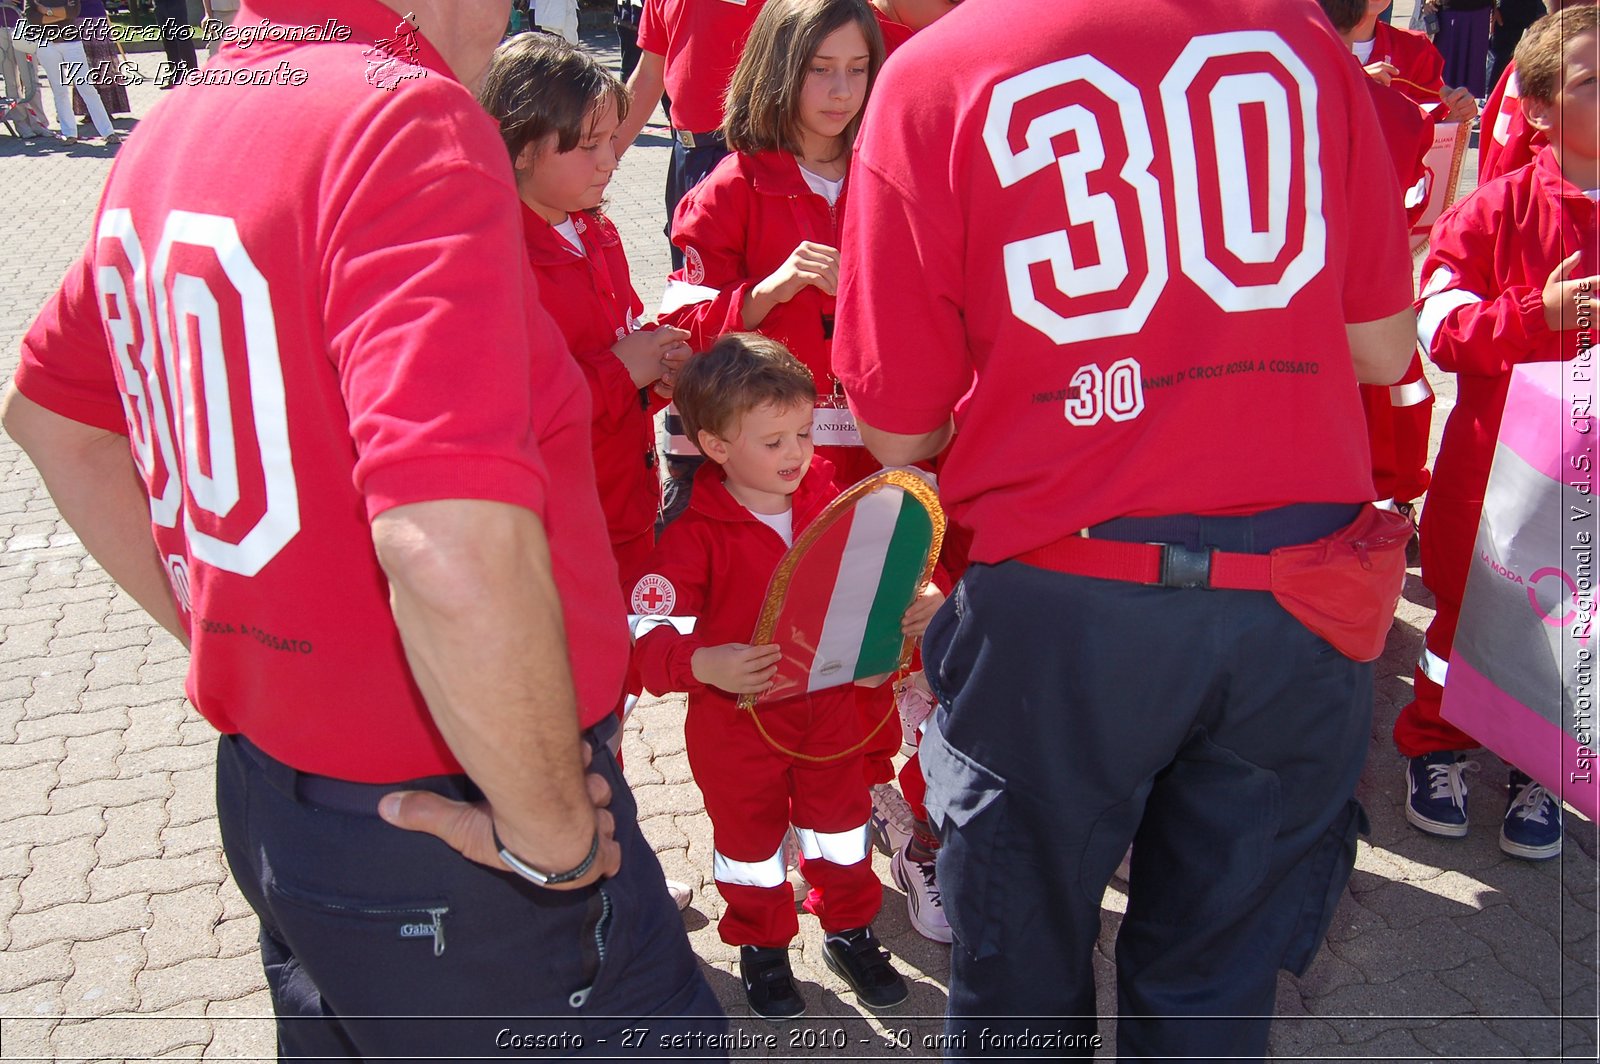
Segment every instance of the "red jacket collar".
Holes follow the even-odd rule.
[[[720,466],[707,459],[696,474],[690,507],[717,521],[728,522],[746,521],[758,524],[758,519],[728,491]],[[837,493],[833,490],[834,468],[828,460],[814,455],[810,466],[801,481],[793,498],[794,530],[796,534],[812,521]]]
[[[1547,194],[1560,198],[1581,200],[1587,203],[1592,203],[1588,196],[1565,176],[1555,155],[1553,148],[1546,146],[1540,150],[1533,163],[1535,170],[1535,182]]]
[[[750,180],[752,188],[760,194],[778,196],[816,195],[807,183],[795,156],[785,151],[775,150],[739,155],[740,163]],[[848,174],[845,181],[848,186]]]
[[[606,244],[601,220],[585,211],[570,215],[581,241],[585,244],[585,253],[579,253],[547,220],[523,203],[522,217],[526,241],[531,263],[540,266],[553,266],[582,261],[587,256],[592,257],[597,247]]]

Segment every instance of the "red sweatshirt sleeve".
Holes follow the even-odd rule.
[[[744,331],[743,305],[749,289],[762,278],[751,277],[746,255],[749,239],[750,191],[736,167],[720,167],[680,202],[673,223],[673,244],[685,253],[685,266],[669,275],[660,321],[690,332],[689,344],[697,351],[705,351],[723,332]]]
[[[694,618],[702,622],[712,566],[710,531],[694,522],[681,520],[668,527],[653,552],[645,574],[635,583],[630,603],[632,613]],[[645,687],[653,693],[694,692],[706,686],[694,678],[691,662],[695,651],[710,644],[698,633],[682,635],[669,624],[661,624],[642,635],[634,645],[633,660]]]

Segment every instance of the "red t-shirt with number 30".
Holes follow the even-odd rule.
[[[954,519],[974,530],[973,560],[996,563],[1106,519],[1127,515],[1249,512],[1295,502],[1353,502],[1374,498],[1364,425],[1344,325],[1394,315],[1410,302],[1411,274],[1396,178],[1361,74],[1313,0],[1211,0],[1181,5],[1145,0],[1103,6],[1016,0],[1000,22],[965,4],[902,46],[875,88],[851,172],[834,360],[855,410],[871,427],[912,435],[935,430],[959,404],[956,438],[941,469],[941,493]]]
[[[398,14],[374,0],[331,0],[308,13],[294,0],[247,0],[237,24],[316,25],[327,19],[352,31],[349,41],[226,47],[208,69],[266,71],[265,83],[185,86],[157,105],[117,158],[86,250],[25,338],[17,385],[28,398],[70,419],[127,435],[149,494],[155,543],[193,641],[188,695],[220,731],[242,733],[275,757],[305,771],[368,783],[460,771],[410,675],[371,538],[370,519],[397,505],[444,499],[486,500],[525,507],[542,517],[561,599],[581,723],[591,725],[611,712],[621,692],[629,641],[591,459],[588,389],[557,328],[541,307],[527,261],[513,174],[495,126],[424,38],[397,38]],[[308,73],[310,88],[271,79],[280,64]]]

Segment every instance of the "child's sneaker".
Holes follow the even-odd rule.
[[[677,908],[681,912],[687,909],[693,899],[693,888],[687,883],[669,878],[665,880],[667,889]]]
[[[1407,771],[1409,794],[1405,817],[1416,828],[1431,835],[1455,838],[1464,837],[1468,831],[1466,804],[1467,788],[1463,772],[1477,768],[1477,762],[1463,760],[1459,751],[1438,751],[1410,758]]]
[[[1560,805],[1546,788],[1519,770],[1512,768],[1508,783],[1508,805],[1500,835],[1500,848],[1509,855],[1528,860],[1544,860],[1559,855],[1562,848],[1562,813]]]
[[[869,829],[875,846],[886,856],[891,856],[903,848],[909,840],[913,830],[915,819],[908,802],[890,782],[872,785],[872,811],[869,821]]]
[[[745,945],[740,947],[740,972],[748,1004],[753,1014],[761,1018],[774,1021],[798,1018],[805,1013],[805,1002],[795,986],[787,948],[770,948]]]
[[[848,983],[861,1003],[871,1009],[886,1009],[904,1002],[909,995],[909,989],[905,981],[890,963],[890,953],[880,945],[869,926],[826,934],[824,942],[824,958],[828,967]]]
[[[935,863],[909,860],[907,849],[901,848],[891,860],[891,869],[894,881],[906,895],[910,924],[923,936],[933,941],[948,944],[952,942],[952,932],[943,910]]]

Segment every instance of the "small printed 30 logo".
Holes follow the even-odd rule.
[[[632,611],[636,614],[648,616],[670,616],[676,603],[675,589],[669,580],[657,574],[649,574],[640,579],[633,590],[631,597]]]

